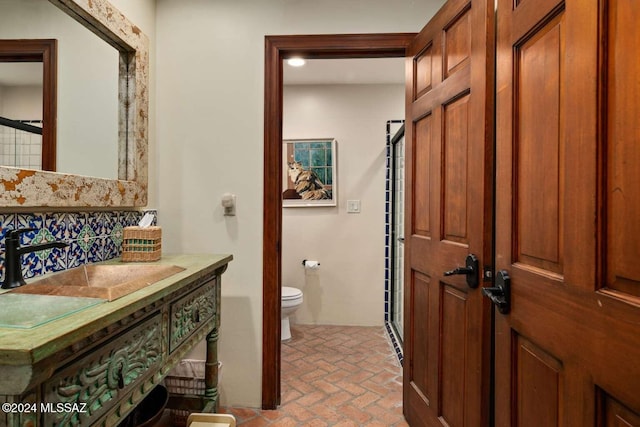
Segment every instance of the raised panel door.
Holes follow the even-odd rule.
[[[481,290],[468,287],[464,275],[446,276],[445,272],[465,265],[465,259],[470,253],[478,257],[480,266],[492,264],[491,251],[493,125],[493,5],[483,0],[449,0],[424,28],[408,49],[407,74],[411,76],[407,82],[406,153],[405,276],[404,413],[411,426],[484,426],[489,424],[490,348],[490,305],[482,297]],[[475,271],[482,278],[481,267]]]
[[[638,268],[640,201],[640,154],[638,118],[640,103],[640,60],[632,53],[640,37],[640,4],[632,0],[603,1],[499,0],[497,14],[497,69],[496,270],[506,271],[511,279],[511,308],[509,314],[496,314],[495,350],[496,394],[496,426],[635,426],[640,412],[640,272]]]

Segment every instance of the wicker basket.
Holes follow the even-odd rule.
[[[192,395],[203,396],[205,392],[205,383],[204,378],[190,378],[174,376],[167,376],[165,379],[165,387],[172,393],[186,395]],[[174,427],[182,427],[186,426],[187,419],[191,412],[189,410],[177,409],[169,409],[171,420]]]
[[[128,262],[151,261],[159,260],[161,256],[161,227],[153,226],[143,228],[135,226],[123,228],[122,261]]]
[[[169,374],[165,379],[165,386],[169,392],[175,394],[204,396],[205,392],[205,382],[204,378],[205,360],[185,359],[180,362]],[[169,409],[172,422],[175,427],[181,427],[186,426],[187,419],[191,412],[187,410],[173,409]],[[222,362],[218,362],[218,382],[220,382],[222,366]]]

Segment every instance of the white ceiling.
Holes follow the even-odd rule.
[[[317,84],[404,84],[405,75],[404,66],[404,58],[366,58],[364,59],[319,59],[307,60],[305,65],[301,67],[293,67],[284,62],[283,67],[283,84],[288,85]]]

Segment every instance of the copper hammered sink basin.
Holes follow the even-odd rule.
[[[15,289],[10,292],[15,293],[83,297],[99,298],[111,301],[131,293],[184,270],[184,268],[171,265],[157,265],[125,264],[123,265],[88,265],[71,269],[48,276]]]

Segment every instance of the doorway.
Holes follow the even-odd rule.
[[[356,59],[308,59],[303,66],[292,66],[287,61],[283,67],[283,167],[282,272],[282,286],[301,289],[304,300],[293,313],[293,321],[305,325],[381,326],[389,314],[389,276],[402,271],[388,265],[392,250],[387,221],[397,219],[396,210],[389,212],[397,187],[389,189],[389,155],[391,139],[403,122],[405,111],[405,81],[404,58],[360,58]],[[304,268],[302,260],[316,260],[322,265],[316,269]],[[321,186],[321,190],[306,190],[315,185]],[[284,339],[288,334],[286,326],[282,332]],[[298,168],[304,171],[296,176]]]
[[[280,402],[280,316],[281,286],[282,186],[282,113],[283,105],[282,60],[292,56],[300,56],[312,59],[405,57],[406,47],[415,36],[414,32],[388,34],[316,35],[290,36],[267,36],[265,42],[265,117],[263,231],[263,335],[262,380],[262,409],[275,409]]]

